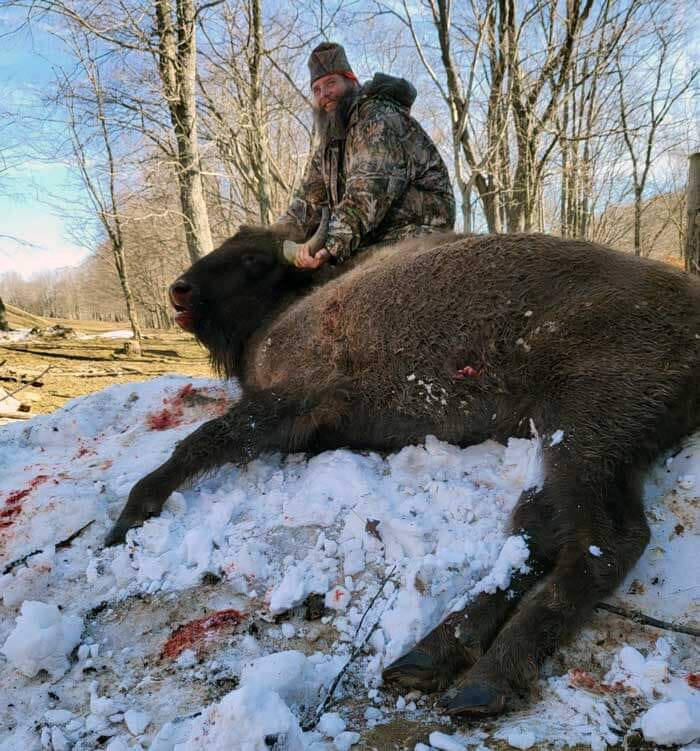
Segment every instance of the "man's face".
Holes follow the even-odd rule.
[[[315,106],[320,110],[328,113],[334,111],[338,102],[349,89],[352,85],[352,82],[339,74],[330,74],[317,79],[312,86],[312,92]]]

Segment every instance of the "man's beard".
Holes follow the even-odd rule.
[[[314,120],[316,135],[320,146],[324,148],[332,141],[344,139],[352,107],[359,93],[359,87],[351,85],[338,101],[334,110],[329,113],[320,108],[314,108]]]

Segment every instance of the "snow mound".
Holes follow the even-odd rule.
[[[305,747],[303,735],[298,722],[280,696],[273,691],[258,685],[251,685],[229,693],[217,704],[208,708],[201,717],[192,722],[187,738],[174,746],[176,751],[231,751],[234,738],[235,747],[241,751],[267,751],[272,747],[281,751],[303,751]],[[158,751],[165,751],[165,747],[156,740],[153,746]]]
[[[381,682],[381,669],[479,592],[508,589],[512,572],[528,568],[527,540],[510,534],[507,520],[522,490],[542,483],[539,437],[458,448],[432,437],[389,456],[337,450],[315,456],[270,454],[239,467],[226,466],[171,495],[161,516],[128,534],[127,544],[105,550],[102,540],[134,483],[168,458],[175,444],[203,422],[223,414],[238,394],[236,384],[171,376],[139,384],[122,384],[71,402],[60,411],[0,431],[0,641],[8,663],[0,666],[0,750],[52,748],[173,751],[228,748],[233,737],[242,749],[284,748],[314,751],[348,748],[368,729],[403,717],[434,724],[431,698],[414,694],[396,698]],[[546,668],[538,687],[540,700],[521,712],[492,721],[488,733],[474,725],[455,736],[447,724],[436,743],[485,748],[489,737],[520,747],[550,748],[575,743],[602,751],[636,723],[652,742],[662,746],[664,722],[689,738],[696,723],[697,650],[681,634],[664,641],[657,632],[604,613]],[[687,478],[700,476],[700,443],[697,436],[653,467],[644,486],[653,542],[611,600],[669,622],[692,623],[697,620],[698,559],[693,531],[700,527],[695,486]],[[299,726],[326,710],[317,729],[303,733]],[[37,673],[43,668],[53,676],[52,699]],[[328,690],[343,669],[332,703],[323,704]],[[78,645],[77,660],[68,672],[69,654]],[[590,555],[607,555],[592,539]],[[28,635],[35,632],[38,646],[29,647]],[[84,622],[85,642],[77,645]]]
[[[16,620],[16,626],[3,645],[2,650],[11,665],[28,677],[33,677],[42,670],[47,671],[53,680],[63,677],[69,667],[68,656],[80,641],[80,636],[83,629],[83,619],[77,616],[63,615],[56,605],[33,601],[26,601],[22,604],[20,616]]]

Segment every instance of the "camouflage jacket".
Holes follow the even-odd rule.
[[[373,80],[363,86],[351,110],[344,136],[328,142],[324,149],[316,149],[307,167],[302,185],[279,223],[293,222],[308,237],[320,220],[320,208],[326,206],[332,209],[326,247],[336,262],[344,262],[357,248],[380,242],[388,242],[426,233],[452,230],[455,219],[455,202],[447,169],[435,145],[409,112],[416,95],[415,89],[408,81],[376,73]]]

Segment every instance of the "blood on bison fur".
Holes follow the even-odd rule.
[[[531,573],[516,576],[508,593],[482,594],[442,623],[383,673],[386,680],[425,690],[443,690],[461,678],[441,699],[441,706],[452,715],[500,712],[512,692],[533,682],[542,659],[621,581],[647,545],[649,533],[641,502],[638,474],[658,453],[673,446],[699,424],[700,283],[678,271],[586,242],[537,235],[435,236],[366,253],[353,267],[317,286],[318,272],[298,271],[281,260],[282,238],[272,230],[245,228],[191,268],[170,289],[178,321],[209,349],[213,363],[226,376],[239,378],[244,393],[225,416],[209,421],[176,446],[171,459],[136,484],[107,542],[121,542],[127,530],[160,511],[169,494],[190,478],[227,462],[244,463],[267,451],[313,452],[343,447],[391,451],[433,435],[460,446],[539,432],[545,475],[543,487],[525,490],[514,511],[511,528],[529,541]],[[605,553],[598,558],[588,550],[593,543]]]

